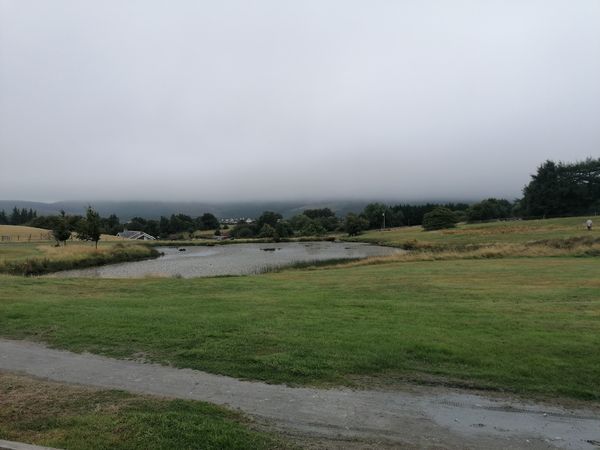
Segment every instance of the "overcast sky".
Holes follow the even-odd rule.
[[[147,199],[200,201],[359,198],[391,198],[395,199],[515,197],[531,174],[544,159],[571,161],[600,155],[600,0],[405,1],[395,0],[122,1],[0,0],[0,199],[47,200]]]

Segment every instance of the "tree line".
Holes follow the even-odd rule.
[[[345,232],[350,235],[357,235],[366,230],[415,225],[423,225],[429,214],[435,211],[442,210],[444,214],[450,214],[451,222],[489,220],[508,217],[512,210],[512,204],[506,200],[488,199],[473,205],[463,203],[429,203],[417,205],[405,204],[389,205],[377,202],[370,203],[358,214],[350,213],[343,217],[338,217],[330,208],[314,209],[308,209],[288,219],[284,219],[281,214],[271,211],[266,211],[252,224],[242,223],[237,225],[230,231],[229,236],[236,238],[272,238],[277,239],[295,237],[327,235],[332,232]],[[439,226],[440,222],[436,221],[435,227]]]
[[[126,225],[128,230],[142,231],[155,237],[175,239],[190,235],[198,231],[215,230],[220,228],[220,223],[216,216],[210,213],[205,213],[200,216],[194,218],[188,215],[182,214],[173,214],[169,217],[161,216],[159,220],[151,219],[145,219],[141,217],[133,217]]]
[[[168,239],[181,239],[198,230],[212,230],[219,229],[220,225],[218,220],[213,214],[207,213],[195,218],[182,214],[174,214],[169,218],[163,216],[158,220],[135,217],[126,223],[121,223],[119,218],[114,213],[107,217],[102,217],[92,208],[88,206],[85,216],[77,215],[69,215],[62,211],[59,215],[39,216],[28,222],[28,225],[35,227],[49,229],[62,237],[56,241],[65,242],[73,232],[79,237],[89,241],[89,235],[104,234],[114,235],[127,229],[133,231],[142,231],[153,236]],[[90,232],[90,223],[94,223],[94,230]],[[94,232],[97,228],[98,233]]]
[[[536,174],[532,175],[532,180],[523,190],[523,197],[518,203],[517,213],[526,217],[550,217],[595,214],[600,208],[600,159],[589,158],[585,160],[573,163],[556,162],[548,160],[538,167]]]
[[[594,214],[600,210],[600,159],[589,158],[583,161],[567,163],[548,160],[538,167],[536,174],[531,175],[531,180],[523,189],[523,197],[512,201],[507,199],[489,198],[470,205],[465,203],[449,203],[443,204],[429,203],[417,205],[406,204],[388,205],[381,203],[370,203],[358,214],[349,213],[344,219],[337,218],[333,212],[327,208],[319,210],[308,210],[288,220],[273,212],[265,212],[254,225],[240,224],[232,232],[233,237],[285,237],[323,234],[333,231],[344,231],[351,235],[355,235],[369,229],[416,225],[421,225],[427,230],[451,227],[460,221],[473,222],[520,218],[526,219]]]
[[[12,211],[12,213],[8,214],[4,210],[0,210],[0,225],[21,225],[26,224],[30,222],[37,217],[37,212],[30,208],[29,210],[25,209],[19,209],[15,206]]]
[[[440,204],[430,203],[423,205],[389,205],[375,202],[369,204],[358,214],[350,213],[343,217],[338,217],[330,208],[308,209],[288,219],[284,219],[281,214],[271,211],[266,211],[252,224],[242,223],[237,225],[230,231],[229,235],[234,238],[269,238],[276,239],[296,237],[325,235],[334,232],[345,232],[351,235],[356,235],[368,229],[377,229],[385,227],[396,227],[406,225],[421,225],[425,214],[439,207],[443,207],[462,212],[467,210],[470,205],[461,203],[452,203]]]
[[[514,218],[523,218],[528,219],[585,215],[596,215],[600,209],[600,158],[589,158],[585,160],[572,163],[546,161],[538,167],[536,173],[531,176],[531,180],[523,189],[523,197],[512,202],[505,199],[499,199],[491,198],[472,205],[467,209],[465,218],[470,222]],[[452,227],[462,219],[459,214],[446,208],[437,208],[433,211],[425,214],[423,224],[424,230],[431,230]]]
[[[360,234],[363,230],[403,226],[422,225],[428,229],[450,226],[461,221],[474,222],[518,218],[535,218],[595,214],[600,208],[600,159],[589,158],[583,161],[572,163],[545,161],[531,177],[531,181],[524,187],[522,198],[511,201],[506,199],[489,198],[473,204],[460,203],[388,204],[378,202],[370,203],[358,214],[351,213],[339,218],[330,208],[308,209],[288,219],[273,211],[264,211],[254,223],[241,222],[226,233],[235,238],[283,238],[324,235],[333,232],[346,232],[351,235]],[[23,225],[55,230],[62,236],[80,230],[90,223],[90,211],[98,216],[93,219],[101,233],[116,234],[125,229],[141,231],[160,238],[179,239],[187,237],[199,230],[216,230],[215,234],[221,234],[219,220],[212,213],[205,213],[195,218],[184,214],[173,214],[169,217],[161,216],[158,220],[135,217],[125,224],[114,214],[106,218],[100,217],[90,206],[86,211],[86,216],[67,215],[63,212],[59,215],[40,216],[32,209],[19,209],[15,206],[10,214],[0,210],[0,224]]]

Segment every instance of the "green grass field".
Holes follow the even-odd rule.
[[[600,220],[596,221],[596,229],[591,232],[587,231],[584,224],[588,217],[573,217],[566,218],[524,221],[494,222],[478,224],[459,224],[456,228],[452,229],[424,232],[421,226],[395,228],[383,231],[377,230],[372,230],[356,237],[343,239],[399,246],[407,246],[412,247],[421,244],[437,246],[457,246],[491,244],[522,243],[552,239],[565,239],[582,236],[589,236],[600,237]]]
[[[289,448],[273,435],[251,430],[249,422],[238,414],[201,402],[159,399],[110,390],[95,390],[42,381],[0,373],[0,439],[74,450],[103,449],[216,449],[264,449]]]
[[[600,400],[600,258],[551,257],[409,262],[312,270],[293,270],[253,277],[227,277],[207,279],[145,279],[137,280],[0,278],[0,335],[7,337],[40,341],[65,349],[90,352],[122,358],[143,355],[149,360],[244,378],[296,384],[349,384],[374,377],[395,381],[447,383],[499,389],[525,394]]]

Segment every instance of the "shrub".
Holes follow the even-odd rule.
[[[513,205],[508,200],[502,199],[489,198],[473,205],[468,209],[467,216],[469,221],[481,221],[497,219],[510,217],[512,212]]]
[[[349,213],[346,217],[344,227],[345,225],[345,230],[349,236],[354,236],[358,235],[368,228],[369,224],[368,220],[355,214]]]
[[[261,228],[259,233],[258,236],[260,238],[276,238],[277,236],[275,229],[275,228],[267,223],[265,223]]]
[[[250,225],[242,224],[234,227],[230,233],[233,238],[239,239],[250,238],[254,238],[256,233],[255,232],[255,228]]]
[[[455,227],[456,223],[458,222],[458,218],[456,216],[452,211],[447,208],[442,207],[438,207],[430,212],[425,214],[423,218],[423,227],[425,231],[437,230],[442,229],[451,228]]]

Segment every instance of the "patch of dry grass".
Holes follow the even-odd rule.
[[[101,242],[122,242],[126,240],[122,238],[114,235],[105,234],[101,234],[100,241]]]
[[[37,247],[44,255],[46,257],[54,259],[60,259],[84,257],[91,254],[108,253],[112,250],[113,245],[100,246],[96,249],[94,243],[74,242],[70,242],[64,246],[62,245],[58,247],[50,244],[43,245],[38,245]]]
[[[62,270],[67,270],[98,266],[108,264],[154,258],[161,255],[156,249],[136,243],[106,243],[97,248],[91,243],[75,242],[64,246],[25,244],[0,245],[0,272],[16,275],[39,275]],[[7,248],[11,252],[5,252]]]
[[[39,228],[25,226],[7,225],[0,225],[0,236],[7,240],[9,239],[13,242],[20,242],[51,240],[52,238],[50,230]]]
[[[53,235],[51,230],[40,228],[26,226],[6,225],[0,225],[0,240],[4,237],[4,241],[15,243],[41,241],[54,241]],[[102,234],[99,242],[110,242],[123,241],[123,239],[114,235]],[[69,242],[76,240],[76,235],[74,232]]]
[[[211,239],[214,237],[216,230],[212,229],[210,230],[198,230],[193,233],[188,237],[192,238],[196,238]],[[226,230],[225,230],[223,231],[228,231]]]
[[[561,240],[539,241],[524,244],[518,243],[514,244],[506,243],[492,244],[479,246],[475,245],[456,249],[434,249],[426,247],[408,252],[368,258],[341,264],[337,266],[352,267],[366,265],[404,262],[450,260],[469,259],[482,259],[516,257],[559,257],[574,256],[578,257],[589,256],[600,256],[600,240],[594,239],[572,239],[570,240]]]
[[[37,242],[5,242],[0,244],[0,263],[9,263],[16,260],[31,258],[44,258],[55,260],[81,259],[94,255],[105,255],[111,253],[116,248],[136,248],[140,246],[140,243],[135,241],[125,241],[118,239],[105,242],[100,241],[97,250],[94,243],[75,240],[73,241],[69,240],[66,245],[57,246],[55,241]]]

